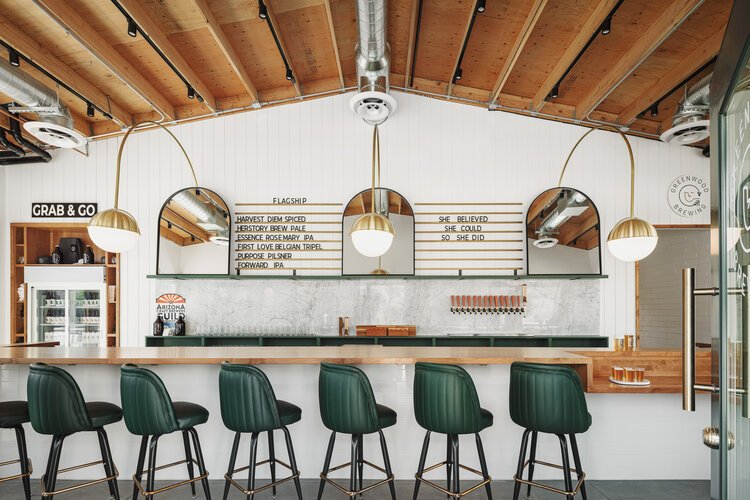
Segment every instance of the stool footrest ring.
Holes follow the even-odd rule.
[[[336,482],[329,478],[327,474],[321,473],[319,477],[335,487],[340,491],[351,498],[352,498],[365,492],[388,483],[394,481],[394,475],[388,476],[386,470],[364,459],[362,463],[386,475],[386,478],[356,491],[350,491],[341,486]],[[349,467],[351,467],[351,463],[345,463],[328,469],[328,473]]]
[[[115,473],[111,476],[89,481],[52,491],[46,491],[46,474],[42,475],[41,480],[41,496],[43,498],[76,490],[113,480],[120,476],[117,468],[112,464]],[[100,461],[91,462],[58,470],[58,474],[104,464],[104,460],[98,460]]]
[[[246,496],[253,495],[291,480],[298,478],[300,474],[299,473],[293,474],[287,477],[255,489],[245,489],[233,479],[233,474],[247,470],[251,467],[249,466],[244,467],[233,470],[231,474],[225,474],[223,477],[238,489]],[[272,463],[282,466],[292,472],[292,467],[288,464],[280,460],[276,459]],[[263,461],[255,463],[256,467],[272,462],[269,458]]]
[[[28,477],[32,474],[33,470],[31,460],[27,459],[27,463],[28,473],[23,473],[11,476],[5,477],[0,478],[0,483],[21,478]],[[21,459],[12,460],[0,463],[0,467],[12,465],[17,463],[21,463]]]
[[[200,481],[208,477],[209,474],[206,470],[206,473],[195,478],[182,481],[169,485],[150,492],[144,490],[141,480],[138,479],[138,474],[134,474],[132,478],[136,486],[142,495],[146,498],[181,486]],[[189,460],[183,460],[167,464],[154,468],[154,472],[160,470],[184,464],[191,462],[197,466],[198,466],[198,462],[194,459]],[[141,476],[149,476],[149,470],[140,471]]]
[[[581,471],[580,473],[580,477],[575,487],[572,491],[566,491],[543,484],[526,480],[515,475],[513,476],[514,481],[524,484],[540,488],[560,494],[568,496],[572,496],[577,495],[582,485],[584,484],[586,477],[585,473]],[[540,465],[561,470],[564,470],[564,467],[560,465],[538,460],[527,460],[524,464],[522,474],[529,464]],[[568,468],[568,472],[579,474],[579,472],[574,468]]]
[[[447,465],[449,461],[444,461],[423,469],[420,473],[415,474],[416,479],[437,490],[449,496],[456,498],[460,498],[473,492],[491,482],[492,479],[489,476],[481,482],[459,493],[452,492],[441,486],[423,477],[425,473],[427,473],[431,471]],[[484,473],[459,463],[460,468],[467,471],[484,478]]]

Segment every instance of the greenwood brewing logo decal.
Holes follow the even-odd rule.
[[[680,175],[670,184],[668,195],[668,202],[672,210],[678,215],[682,217],[693,217],[701,214],[708,209],[710,198],[709,186],[707,182],[699,176],[691,175]]]

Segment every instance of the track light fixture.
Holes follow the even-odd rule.
[[[486,4],[486,0],[478,0],[476,8],[477,12],[481,13],[485,12]]]
[[[294,80],[294,78],[292,70],[290,67],[287,67],[286,70],[286,76],[285,76],[287,80],[292,81]]]
[[[552,88],[552,89],[548,96],[549,99],[554,99],[558,97],[559,95],[559,83]]]
[[[132,37],[136,37],[138,29],[136,24],[134,20],[128,17],[127,21],[128,25],[127,26],[127,31],[128,35]]]
[[[92,103],[88,102],[87,103],[87,116],[93,118],[95,115],[95,109]]]
[[[611,31],[611,29],[612,17],[610,16],[606,18],[602,24],[601,29],[601,34],[604,35],[608,35]]]
[[[192,86],[188,86],[187,91],[187,97],[190,99],[195,99],[196,95],[196,93]]]
[[[13,49],[9,49],[9,62],[12,66],[17,67],[21,66],[20,65],[20,57],[18,53],[18,52]]]
[[[258,0],[259,18],[264,20],[268,18],[268,13],[267,8],[263,0]]]
[[[461,80],[462,76],[462,70],[459,66],[459,68],[457,68],[455,73],[454,76],[454,82]]]
[[[199,94],[196,94],[197,100],[202,103],[204,102],[204,98]]]
[[[652,117],[657,117],[659,112],[658,102],[652,105],[650,109],[650,113]]]

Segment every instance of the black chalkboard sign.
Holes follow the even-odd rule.
[[[41,202],[39,203],[32,203],[32,218],[72,218],[91,217],[98,212],[98,203],[59,203]]]

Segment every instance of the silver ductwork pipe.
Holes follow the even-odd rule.
[[[56,93],[26,73],[11,64],[4,58],[0,58],[0,92],[8,96],[17,104],[32,108],[54,108],[54,111],[41,111],[37,112],[41,120],[73,129],[73,120],[67,107],[59,103]]]
[[[581,192],[574,192],[559,200],[556,209],[544,218],[537,231],[539,234],[550,234],[559,228],[570,216],[564,214],[565,208],[580,206],[586,202],[586,198]]]
[[[199,226],[211,231],[220,233],[228,231],[228,225],[225,214],[220,213],[219,209],[212,203],[208,204],[203,202],[195,193],[194,189],[185,189],[173,196],[171,200],[196,217]],[[207,229],[206,225],[212,227],[212,229]]]
[[[389,89],[390,50],[387,41],[387,0],[358,0],[356,5],[359,39],[356,49],[355,59],[357,68],[358,85],[361,92],[372,91],[387,93]]]
[[[703,78],[689,89],[686,96],[679,105],[682,107],[709,106],[709,90],[712,73]]]

